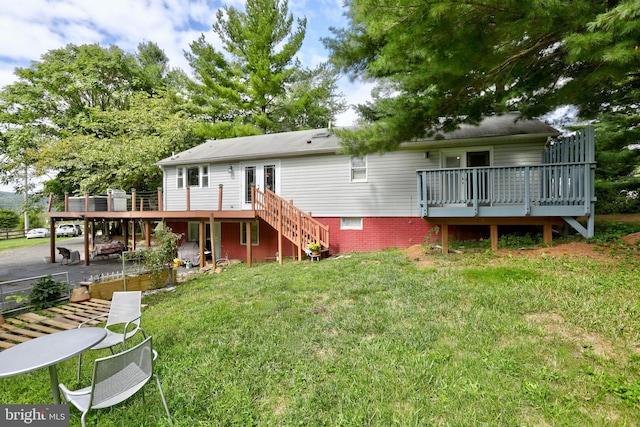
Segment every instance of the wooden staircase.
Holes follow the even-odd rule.
[[[294,206],[293,203],[282,198],[270,190],[262,191],[254,187],[253,190],[253,209],[258,216],[278,231],[278,251],[282,254],[282,237],[286,238],[293,243],[297,247],[298,259],[302,260],[304,251],[310,242],[317,242],[322,246],[323,250],[328,250],[330,242],[329,239],[329,227],[320,223],[312,217],[311,213],[306,213]],[[282,262],[282,256],[279,261]]]

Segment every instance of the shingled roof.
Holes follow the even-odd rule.
[[[164,166],[183,164],[224,162],[251,159],[303,156],[335,153],[341,148],[340,139],[328,129],[317,129],[268,134],[217,140],[209,140],[195,147],[159,161],[157,165]],[[559,134],[557,130],[541,121],[520,119],[519,113],[510,113],[486,118],[478,126],[470,125],[461,125],[458,130],[444,134],[438,134],[433,137],[422,139],[405,144],[408,146],[425,145],[433,145],[435,142],[521,135],[555,136]]]

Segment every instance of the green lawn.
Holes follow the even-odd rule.
[[[610,248],[610,259],[601,263],[586,258],[500,257],[490,254],[434,255],[436,268],[419,269],[400,251],[352,255],[315,263],[262,264],[252,267],[234,266],[220,274],[202,276],[179,285],[175,291],[146,296],[143,325],[160,354],[157,367],[176,426],[258,425],[265,426],[347,426],[502,425],[507,426],[572,425],[640,425],[640,263],[637,252]],[[140,395],[113,409],[89,413],[89,426],[154,426],[167,424],[157,391],[149,384],[144,402]],[[46,368],[35,373],[0,380],[2,403],[49,403],[51,399]],[[74,388],[75,359],[59,365],[59,378]],[[86,353],[82,384],[89,380],[91,358],[107,353]],[[79,425],[79,414],[72,408],[71,426]]]
[[[35,238],[31,239],[23,238],[17,238],[15,239],[8,239],[0,240],[0,251],[24,247],[41,245],[49,243],[49,238]],[[56,242],[64,241],[74,238],[72,237],[57,237]]]

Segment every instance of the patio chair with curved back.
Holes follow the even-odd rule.
[[[97,350],[109,348],[113,354],[113,347],[122,344],[122,350],[126,349],[126,341],[140,331],[145,338],[147,336],[141,326],[141,300],[142,296],[140,291],[125,291],[123,292],[114,292],[113,295],[107,320],[104,326],[107,331],[107,336],[100,342],[91,348],[91,350]],[[87,320],[81,323],[78,327],[82,327],[101,318],[105,318],[104,314]],[[77,379],[80,380],[82,353],[78,357],[78,366]]]
[[[114,355],[96,359],[94,363],[91,386],[74,391],[69,390],[63,383],[58,386],[64,399],[82,412],[81,419],[82,426],[86,427],[85,418],[90,409],[98,409],[110,407],[131,397],[144,387],[151,377],[155,378],[157,385],[169,422],[172,423],[170,414],[158,376],[153,371],[153,365],[158,353],[152,349],[151,335],[142,342],[134,347]]]

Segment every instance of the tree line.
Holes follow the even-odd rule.
[[[338,72],[327,63],[312,69],[304,67],[296,58],[306,33],[306,19],[295,19],[289,12],[287,0],[248,0],[245,12],[229,6],[219,11],[212,29],[223,42],[223,50],[217,49],[205,40],[204,34],[192,42],[184,53],[191,68],[192,78],[183,70],[170,67],[169,60],[160,46],[153,42],[139,43],[136,53],[126,53],[117,46],[104,47],[97,44],[70,45],[48,51],[28,67],[15,69],[17,81],[3,88],[0,94],[0,121],[3,125],[0,135],[0,180],[15,184],[19,191],[29,191],[30,181],[23,179],[25,175],[47,176],[44,193],[100,194],[111,188],[154,190],[161,185],[161,170],[154,164],[159,160],[199,144],[210,138],[220,138],[325,127],[345,108],[345,102],[337,87]]]

